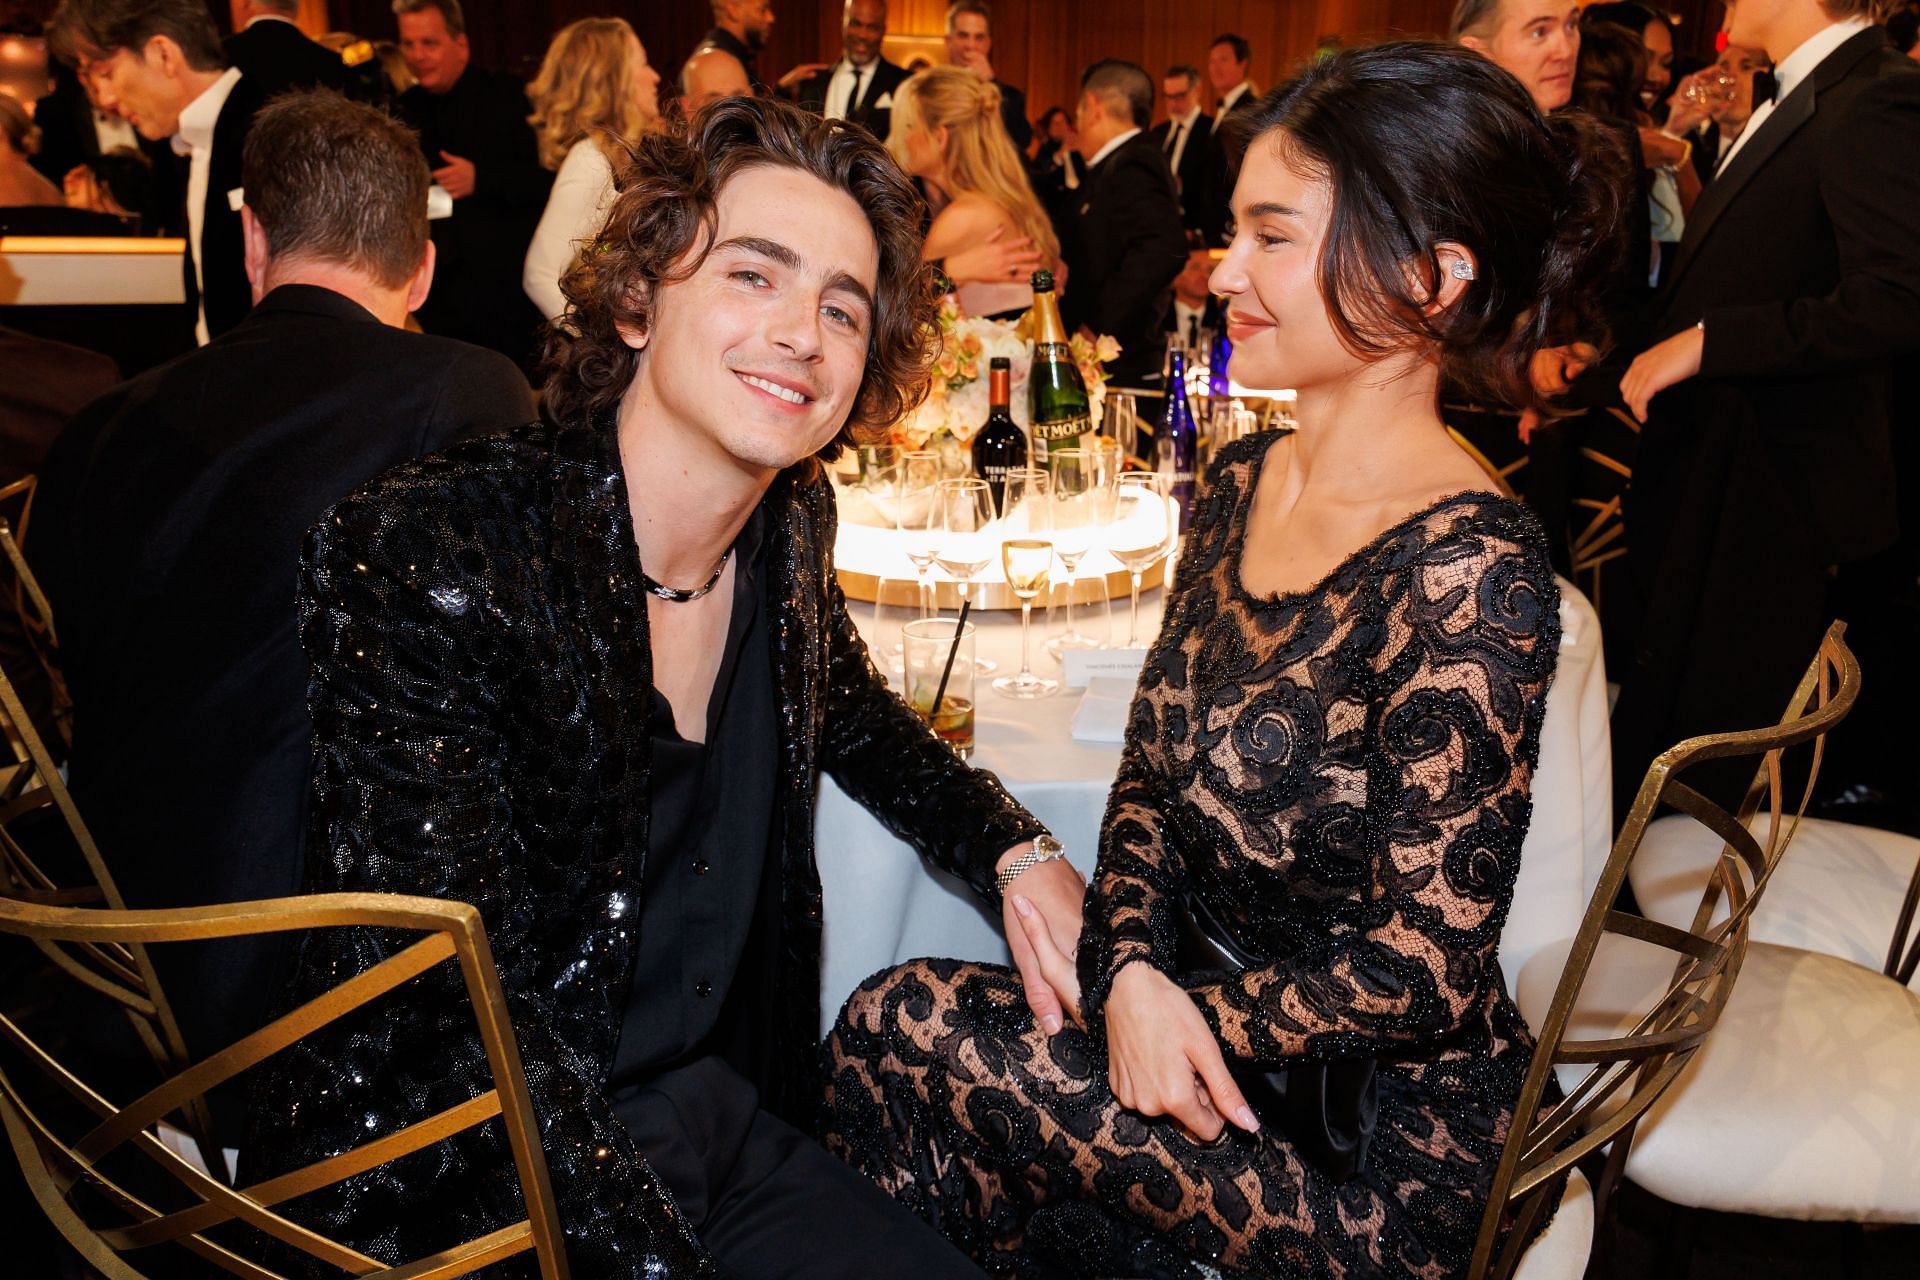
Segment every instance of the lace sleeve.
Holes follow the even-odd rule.
[[[1127,964],[1141,959],[1170,974],[1175,972],[1174,922],[1170,912],[1185,890],[1185,867],[1167,843],[1162,773],[1147,759],[1160,730],[1151,704],[1138,694],[1168,681],[1182,683],[1180,640],[1192,625],[1196,587],[1208,582],[1227,541],[1227,531],[1249,469],[1248,460],[1272,440],[1263,435],[1240,442],[1221,452],[1195,505],[1193,519],[1159,635],[1145,664],[1130,716],[1125,749],[1103,820],[1099,857],[1085,905],[1086,928],[1078,954],[1083,1018],[1097,1029],[1114,976]]]
[[[1378,587],[1384,637],[1367,735],[1365,829],[1372,856],[1371,883],[1359,900],[1334,915],[1328,937],[1279,963],[1188,987],[1230,1057],[1254,1061],[1428,1052],[1443,1043],[1498,979],[1496,952],[1530,815],[1530,783],[1559,640],[1558,591],[1538,529],[1530,517],[1509,507],[1455,520],[1405,564],[1387,567]]]

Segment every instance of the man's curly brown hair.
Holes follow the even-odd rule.
[[[928,384],[936,303],[920,256],[924,207],[920,195],[884,148],[861,128],[823,119],[775,99],[729,98],[627,144],[631,157],[617,172],[618,193],[602,231],[560,282],[570,310],[551,330],[546,347],[545,413],[555,422],[577,421],[616,407],[636,372],[639,353],[624,342],[618,328],[648,329],[656,287],[693,276],[715,241],[719,193],[735,175],[760,166],[794,167],[851,196],[869,221],[880,252],[865,371],[848,422],[818,456],[829,462],[858,435],[881,431],[920,403]]]

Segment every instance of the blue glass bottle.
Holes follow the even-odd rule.
[[[1166,403],[1157,435],[1157,469],[1170,477],[1171,495],[1178,503],[1181,532],[1185,531],[1189,524],[1195,489],[1199,434],[1186,391],[1186,354],[1176,341],[1170,343]]]

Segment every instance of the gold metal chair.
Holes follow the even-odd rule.
[[[0,1119],[40,1209],[87,1263],[112,1280],[139,1280],[141,1260],[182,1248],[233,1276],[274,1280],[289,1249],[348,1275],[403,1280],[461,1275],[531,1251],[544,1280],[562,1280],[567,1274],[560,1227],[516,1042],[478,911],[467,904],[394,895],[332,894],[176,910],[78,909],[0,897],[0,933],[25,938],[58,959],[61,970],[83,986],[135,1012],[146,997],[118,966],[102,966],[103,957],[160,943],[199,941],[324,928],[372,928],[421,935],[403,949],[205,1060],[161,1080],[137,1098],[117,1103],[87,1082],[83,1065],[63,1057],[12,1013],[0,1015]],[[487,1055],[494,1087],[402,1129],[315,1163],[250,1186],[229,1188],[161,1142],[154,1127],[181,1119],[184,1108],[297,1041],[448,960],[458,964]],[[496,1119],[505,1127],[527,1214],[516,1223],[392,1267],[286,1218],[276,1207]]]
[[[30,474],[0,488],[0,580],[10,576],[6,589],[24,646],[32,654],[47,684],[47,727],[52,731],[63,758],[71,747],[73,707],[62,668],[52,608],[22,552],[37,489],[37,477]]]
[[[1844,623],[1830,628],[1781,721],[1771,728],[1698,737],[1680,743],[1653,760],[1598,883],[1537,1033],[1537,1045],[1496,1174],[1470,1273],[1474,1280],[1513,1276],[1536,1226],[1556,1207],[1561,1176],[1592,1154],[1610,1147],[1596,1192],[1597,1216],[1603,1214],[1632,1147],[1636,1124],[1694,1058],[1719,1020],[1746,954],[1749,918],[1803,816],[1818,774],[1826,735],[1849,712],[1859,693],[1859,665],[1843,641]],[[1704,824],[1724,841],[1717,866],[1689,928],[1681,929],[1612,907],[1648,825],[1662,809],[1677,810]],[[1611,936],[1671,952],[1672,978],[1610,1035],[1580,1040],[1568,1036],[1603,942]],[[1707,761],[1758,756],[1758,769],[1736,813],[1731,812],[1687,783],[1688,772]],[[1562,1098],[1543,1109],[1551,1079],[1560,1068],[1587,1069]],[[1788,778],[1785,754],[1803,745],[1811,749],[1803,783]],[[1750,832],[1748,821],[1764,810],[1767,819]],[[1496,1257],[1503,1225],[1513,1228]],[[1799,793],[1789,810],[1789,786]]]

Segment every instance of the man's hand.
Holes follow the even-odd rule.
[[[1650,401],[1661,392],[1699,373],[1704,345],[1704,330],[1696,326],[1668,338],[1645,351],[1633,361],[1620,385],[1622,398],[1639,422],[1646,423]]]
[[[1541,349],[1535,352],[1530,364],[1530,381],[1537,394],[1546,397],[1564,395],[1570,388],[1572,381],[1587,369],[1599,356],[1598,348],[1585,342],[1577,342],[1566,346]]]
[[[475,191],[476,171],[472,161],[442,150],[440,154],[445,163],[442,167],[432,170],[431,175],[434,181],[446,189],[451,197],[456,200],[470,196]]]
[[[998,226],[984,239],[963,250],[948,255],[944,263],[947,276],[956,283],[987,282],[1005,283],[1010,280],[1024,280],[1043,264],[1039,252],[1029,237],[1008,233],[1007,227],[1003,224]]]
[[[994,70],[988,58],[984,53],[972,58],[964,64],[973,74],[984,82],[992,83],[995,78]]]
[[[776,87],[783,90],[793,89],[803,81],[820,72],[828,70],[835,64],[819,63],[798,65],[777,80]]]
[[[1220,1135],[1228,1118],[1245,1131],[1256,1132],[1260,1123],[1227,1069],[1221,1049],[1188,993],[1146,962],[1135,961],[1120,969],[1105,1005],[1110,1067],[1110,1084],[1120,1105],[1146,1116],[1170,1115],[1201,1140],[1211,1142]]]
[[[1008,944],[1024,985],[1027,1001],[1043,1031],[1050,1036],[1060,1031],[1067,1017],[1081,1023],[1078,980],[1074,962],[1081,930],[1085,883],[1064,857],[1033,867],[1015,878],[1004,893],[1003,924]],[[1011,848],[1000,860],[1001,867],[1032,847],[1028,843]],[[1032,939],[1044,939],[1045,960]]]

